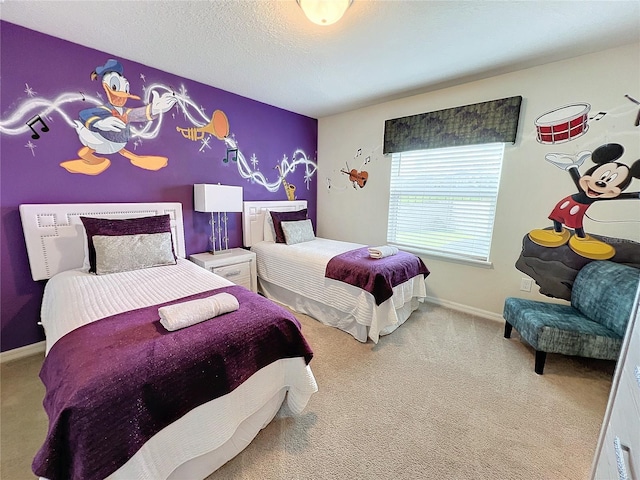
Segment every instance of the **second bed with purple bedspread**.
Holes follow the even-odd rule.
[[[415,255],[401,251],[394,255],[376,259],[370,257],[368,247],[363,247],[334,256],[327,264],[325,277],[351,284],[367,291],[373,295],[378,306],[393,296],[393,287],[401,284],[418,275],[428,276],[430,272],[420,258]]]
[[[33,461],[33,473],[51,479],[103,479],[123,465],[152,436],[196,407],[232,391],[260,369],[281,358],[303,357],[308,364],[314,354],[302,335],[299,322],[292,314],[266,299],[238,286],[230,286],[159,305],[123,313],[82,326],[70,332],[54,344],[44,362],[40,375],[46,387],[44,406],[50,420],[48,432],[44,444]],[[241,305],[238,310],[180,330],[169,332],[159,323],[158,307],[204,297],[225,291],[235,296]]]

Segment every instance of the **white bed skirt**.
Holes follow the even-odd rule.
[[[337,328],[350,334],[359,341],[365,343],[369,337],[377,343],[379,337],[390,334],[405,322],[424,300],[426,296],[426,288],[424,280],[421,275],[394,288],[394,295],[379,306],[371,305],[370,316],[365,317],[358,312],[359,308],[354,308],[354,312],[348,313],[302,295],[293,292],[260,278],[258,280],[258,291],[268,298],[286,306],[297,312],[306,314],[329,326]],[[361,294],[372,296],[365,292]]]
[[[232,392],[192,410],[179,420],[168,426],[153,437],[123,466],[108,478],[115,480],[153,480],[164,479],[187,480],[204,478],[242,451],[260,431],[268,424],[278,411],[287,391],[287,404],[294,414],[301,413],[310,398],[317,390],[317,385],[310,369],[301,357],[278,360],[260,370]]]
[[[295,414],[299,414],[306,406],[310,398],[318,389],[310,368],[300,356],[276,361],[260,370],[229,394],[206,403],[189,412],[179,420],[168,426],[155,435],[124,465],[107,478],[111,480],[201,480],[239,454],[274,417],[279,410],[286,396],[288,408]]]

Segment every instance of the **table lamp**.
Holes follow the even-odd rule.
[[[217,227],[217,234],[218,254],[228,249],[227,220],[227,212],[242,212],[243,208],[243,191],[241,186],[231,186],[216,184],[194,184],[194,210],[200,212],[208,212],[212,215],[210,220],[211,228],[211,235],[210,239],[212,248],[211,253],[216,254],[216,225]],[[217,220],[214,220],[214,213],[217,213]]]

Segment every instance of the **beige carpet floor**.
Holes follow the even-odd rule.
[[[302,415],[294,416],[284,406],[275,418],[242,453],[213,474],[207,480],[232,479],[438,479],[488,479],[575,480],[588,478],[613,375],[614,363],[549,354],[543,377],[533,372],[533,350],[521,341],[515,331],[511,340],[503,338],[503,324],[425,303],[406,324],[376,344],[361,344],[348,335],[302,315],[298,315],[315,356],[311,363],[319,388]],[[38,355],[1,364],[0,477],[5,480],[31,479],[30,462],[45,436],[47,424],[41,403],[44,392],[37,375],[42,359]]]

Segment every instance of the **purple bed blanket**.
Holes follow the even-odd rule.
[[[334,256],[328,263],[326,267],[325,277],[347,283],[366,290],[374,296],[377,306],[393,296],[392,288],[420,274],[428,276],[430,272],[420,258],[412,254],[400,251],[395,255],[377,259],[371,258],[368,251],[368,247],[363,247]]]
[[[260,369],[279,359],[303,357],[308,364],[314,354],[302,334],[298,320],[286,310],[243,287],[230,286],[181,299],[112,316],[78,328],[56,342],[45,359],[40,376],[46,388],[44,406],[49,418],[49,428],[44,444],[36,455],[32,467],[34,473],[52,480],[65,479],[103,479],[118,469],[152,436],[196,407],[232,391]],[[158,307],[227,291],[239,300],[239,310],[169,333],[159,322]]]

